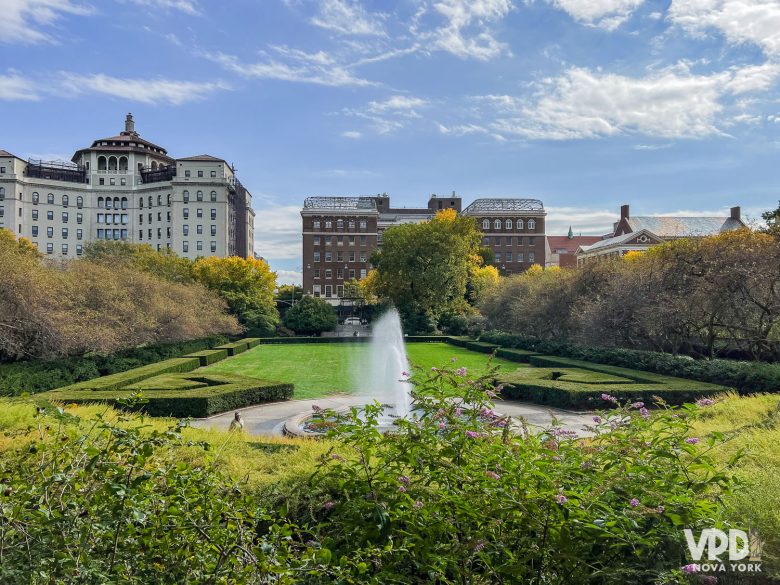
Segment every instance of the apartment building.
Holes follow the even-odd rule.
[[[336,304],[344,295],[344,284],[350,280],[364,278],[370,268],[370,258],[373,251],[381,246],[383,231],[393,226],[430,220],[439,210],[450,209],[474,217],[485,233],[485,244],[493,249],[496,265],[503,274],[519,273],[534,263],[544,264],[544,219],[546,214],[541,201],[525,199],[479,199],[462,211],[462,199],[453,192],[451,196],[431,195],[425,208],[393,208],[388,195],[348,197],[308,197],[301,212],[302,220],[303,285],[305,293],[325,298]]]
[[[254,215],[250,194],[239,181],[232,166],[223,159],[208,154],[175,159],[163,148],[141,137],[136,130],[132,115],[128,113],[123,131],[115,136],[94,140],[89,147],[77,150],[69,163],[22,159],[0,149],[0,226],[30,240],[47,256],[70,258],[81,256],[86,242],[106,240],[148,244],[157,249],[170,248],[182,257],[215,256],[253,256],[253,233]]]

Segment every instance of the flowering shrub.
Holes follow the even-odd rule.
[[[474,380],[464,369],[435,368],[412,378],[416,418],[397,420],[394,432],[383,433],[376,427],[383,408],[377,403],[360,412],[355,407],[331,433],[341,444],[322,462],[313,482],[325,492],[316,508],[312,540],[333,559],[350,559],[353,568],[378,582],[497,583],[543,583],[547,584],[687,582],[682,567],[688,563],[683,528],[697,530],[717,525],[717,506],[709,496],[716,490],[729,489],[731,464],[718,469],[707,454],[715,443],[688,439],[690,413],[698,407],[662,408],[651,416],[642,402],[615,407],[613,396],[603,397],[610,410],[598,414],[584,437],[556,423],[543,430],[513,425],[492,402],[496,390],[489,383],[492,373]]]

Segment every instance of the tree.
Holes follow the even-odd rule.
[[[251,329],[255,329],[257,335],[272,335],[279,321],[279,316],[274,298],[274,292],[276,288],[276,273],[271,271],[269,265],[262,259],[249,259],[233,256],[226,258],[208,257],[199,259],[194,262],[192,270],[195,280],[221,296],[227,303],[232,313],[237,316],[240,322]]]
[[[294,285],[280,285],[275,294],[275,300],[276,306],[282,320],[287,311],[304,297],[304,291],[302,287]]]
[[[164,248],[158,251],[148,244],[134,244],[118,241],[98,241],[88,243],[85,247],[83,258],[92,261],[112,265],[119,263],[133,266],[138,269],[172,282],[187,283],[193,282],[192,267],[193,263],[190,259],[179,256],[169,248]]]
[[[382,249],[373,255],[372,262],[376,267],[374,289],[379,296],[391,300],[401,314],[407,331],[411,333],[430,330],[435,324],[438,317],[447,312],[461,312],[464,308],[471,267],[477,263],[482,235],[473,218],[459,215],[452,209],[439,211],[432,220],[418,224],[407,224],[391,227],[384,232]]]
[[[780,202],[778,202],[778,209],[768,211],[763,213],[762,216],[766,223],[766,227],[762,229],[762,231],[774,237],[775,239],[780,240]]]
[[[337,316],[334,308],[326,301],[320,298],[310,296],[306,296],[293,307],[288,310],[285,315],[284,322],[285,326],[299,334],[313,334],[317,335],[324,331],[330,331],[334,329],[338,322]]]

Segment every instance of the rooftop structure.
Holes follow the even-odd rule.
[[[377,207],[374,197],[339,197],[315,196],[306,198],[304,204],[304,210],[361,210],[376,211]]]
[[[490,214],[495,212],[544,211],[544,207],[542,201],[535,199],[526,199],[522,198],[518,199],[504,198],[485,198],[478,199],[471,203],[463,212],[466,215],[472,215],[482,213]]]

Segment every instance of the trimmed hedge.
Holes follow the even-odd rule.
[[[226,350],[229,357],[232,357],[247,350],[249,345],[244,341],[238,341],[231,343],[222,345],[215,348],[221,350]]]
[[[530,351],[514,349],[498,348],[496,351],[496,356],[511,361],[522,363],[530,363],[530,358],[540,354]]]
[[[111,390],[118,390],[128,385],[136,383],[161,374],[188,372],[200,367],[200,359],[196,357],[185,357],[183,358],[175,358],[151,364],[123,372],[75,384],[58,389],[53,392],[104,391]]]
[[[644,401],[650,406],[655,395],[670,404],[681,404],[694,401],[700,398],[733,390],[727,387],[693,380],[689,380],[567,358],[534,355],[529,357],[533,368],[520,368],[512,372],[500,373],[495,382],[502,387],[502,396],[507,399],[522,400],[564,408],[575,409],[603,408],[609,404],[600,399],[603,393],[608,393],[622,402]]]
[[[195,352],[182,357],[188,358],[193,357],[197,357],[200,362],[200,367],[204,367],[222,360],[228,357],[228,351],[225,349],[215,349],[213,350],[206,350],[199,352]]]
[[[167,359],[212,348],[227,341],[225,336],[214,336],[207,338],[182,342],[161,344],[136,348],[109,355],[90,355],[52,360],[37,360],[0,364],[0,395],[11,396],[26,393],[38,393],[92,379],[113,374]]]
[[[480,341],[465,341],[461,346],[472,351],[486,353],[490,354],[495,352],[500,346],[496,344],[492,343],[487,343]]]
[[[480,340],[511,348],[518,348],[548,355],[554,355],[603,364],[636,369],[679,378],[686,378],[735,388],[742,394],[763,392],[780,393],[780,364],[761,362],[749,362],[720,359],[704,359],[696,360],[687,356],[676,356],[665,353],[626,349],[583,346],[560,342],[535,340],[500,332],[489,332],[481,335]]]
[[[146,403],[138,405],[138,409],[152,416],[191,417],[200,418],[265,402],[288,400],[293,394],[292,384],[264,380],[231,374],[217,374],[199,375],[194,374],[163,374],[109,393],[71,387],[40,394],[40,398],[65,403],[104,403],[123,408],[122,400],[130,398],[139,390],[143,390]]]

